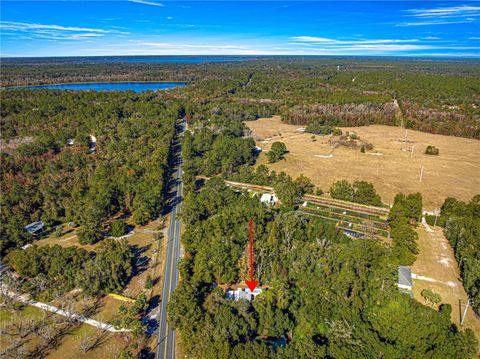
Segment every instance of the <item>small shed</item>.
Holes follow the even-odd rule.
[[[406,266],[399,266],[398,269],[398,281],[397,286],[402,290],[412,291],[413,285],[412,275],[411,268]]]
[[[275,194],[263,193],[260,199],[261,203],[263,203],[269,205],[275,205],[278,200],[278,199]]]
[[[24,227],[25,230],[31,234],[36,234],[41,231],[44,227],[44,223],[42,221],[39,221],[31,223]]]

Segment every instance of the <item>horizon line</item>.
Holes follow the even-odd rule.
[[[4,56],[0,55],[0,60],[7,59],[43,59],[66,58],[91,58],[114,57],[233,57],[247,57],[251,58],[260,57],[325,57],[357,58],[359,57],[368,58],[418,58],[449,59],[476,59],[480,60],[480,55],[470,55],[470,56],[450,54],[433,55],[426,54],[418,55],[420,54],[370,55],[357,55],[353,54],[349,55],[341,54],[336,55],[334,54],[254,54],[179,54],[145,54],[127,55],[123,54],[115,55],[64,55],[42,56],[25,56],[21,55],[17,56]]]

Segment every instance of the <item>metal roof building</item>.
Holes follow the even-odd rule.
[[[25,230],[31,234],[35,234],[40,231],[44,228],[44,224],[42,221],[39,221],[31,223],[24,227]]]
[[[399,266],[398,269],[398,281],[397,286],[401,289],[411,291],[413,287],[412,273],[410,267],[404,266]]]

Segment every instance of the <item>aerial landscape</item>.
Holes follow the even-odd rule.
[[[375,1],[247,1],[66,1],[3,1],[0,5],[0,352],[2,358],[422,358],[480,358],[480,1]]]

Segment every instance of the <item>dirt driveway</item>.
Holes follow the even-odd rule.
[[[419,239],[418,243],[420,252],[415,263],[412,267],[412,271],[417,277],[414,281],[414,285],[413,289],[415,299],[424,304],[424,300],[420,293],[425,288],[430,288],[441,295],[442,299],[442,303],[449,303],[452,307],[452,321],[458,325],[460,321],[460,301],[462,306],[462,312],[467,300],[467,296],[460,280],[460,272],[452,249],[441,228],[437,226],[436,230],[425,224],[418,227]],[[464,327],[473,329],[480,341],[480,318],[475,315],[470,306],[465,320]]]

